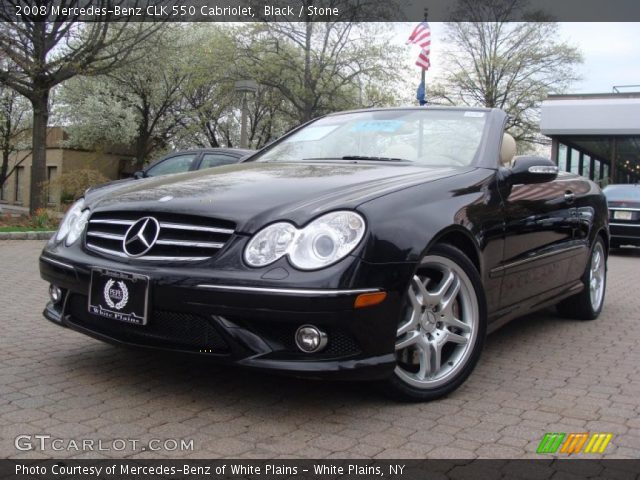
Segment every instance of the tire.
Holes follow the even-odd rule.
[[[449,245],[437,244],[424,257],[409,283],[398,325],[396,344],[397,365],[386,385],[387,391],[397,398],[409,401],[427,401],[443,397],[458,388],[468,377],[478,362],[485,340],[487,324],[486,301],[479,273],[471,261],[459,250]]]
[[[598,236],[591,250],[588,263],[585,271],[581,279],[585,287],[581,292],[562,301],[557,306],[557,310],[560,315],[567,318],[583,320],[593,320],[598,317],[603,307],[606,288],[607,261],[606,250],[602,238]]]

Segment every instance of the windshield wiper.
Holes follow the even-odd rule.
[[[401,158],[385,157],[371,156],[349,155],[340,157],[312,158],[306,158],[303,160],[366,160],[379,161],[402,162],[413,162],[410,160]]]
[[[344,160],[368,160],[383,161],[406,162],[411,162],[411,160],[401,158],[387,157],[369,156],[347,155],[347,156],[340,157]]]

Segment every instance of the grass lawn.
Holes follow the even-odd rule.
[[[0,226],[0,232],[28,232],[35,231],[33,232],[48,231],[52,231],[56,229],[52,228],[41,228],[26,226]]]
[[[38,209],[35,214],[31,216],[24,214],[7,213],[0,215],[0,233],[29,232],[35,232],[52,231],[56,230],[60,221],[58,213],[50,210]]]

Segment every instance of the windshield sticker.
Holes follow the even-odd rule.
[[[485,112],[468,111],[464,113],[465,118],[466,117],[481,118],[485,116]]]
[[[392,133],[397,131],[403,126],[405,122],[400,120],[371,120],[369,121],[364,121],[358,122],[349,130],[352,132],[383,132]]]

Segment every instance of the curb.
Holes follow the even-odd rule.
[[[55,231],[31,231],[29,232],[0,232],[0,240],[48,240],[51,236],[55,234]]]

